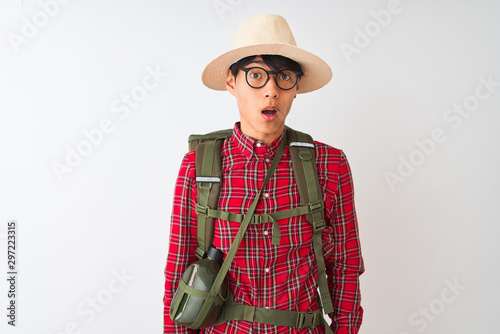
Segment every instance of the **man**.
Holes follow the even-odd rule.
[[[202,78],[205,85],[216,90],[227,90],[236,98],[240,119],[235,125],[232,137],[225,140],[222,149],[222,182],[218,210],[245,214],[257,194],[285,133],[285,121],[296,95],[323,87],[330,79],[332,74],[328,65],[318,57],[297,47],[287,22],[279,15],[260,15],[246,20],[238,28],[232,49],[212,61],[204,70]],[[238,303],[269,311],[272,316],[276,310],[300,312],[314,312],[330,302],[323,297],[318,301],[318,262],[313,245],[313,228],[303,214],[276,221],[281,234],[278,246],[271,240],[275,229],[272,223],[250,224],[227,273],[232,298]],[[320,236],[328,286],[333,311],[328,312],[332,321],[330,333],[358,333],[362,320],[363,310],[360,304],[359,277],[364,271],[354,204],[354,194],[350,168],[343,151],[315,141],[314,150],[318,177],[324,204],[325,227]],[[170,246],[165,272],[164,333],[194,333],[197,331],[173,323],[169,316],[171,301],[185,268],[195,260],[197,218],[196,207],[196,151],[191,151],[184,157],[175,188],[170,235]],[[291,163],[290,149],[287,147],[273,175],[265,187],[255,210],[255,214],[267,214],[299,207],[301,202]],[[204,329],[203,333],[325,333],[324,321],[305,328],[288,324],[274,325],[244,320],[228,320],[222,324]],[[241,223],[216,219],[213,245],[227,254]],[[314,116],[310,120],[320,122],[322,118]],[[314,115],[315,110],[307,110],[309,114]]]

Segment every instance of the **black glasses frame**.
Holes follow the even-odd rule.
[[[259,89],[263,87],[268,83],[270,75],[273,74],[275,75],[274,79],[276,84],[280,89],[284,90],[288,90],[293,89],[296,85],[298,81],[299,77],[299,73],[293,71],[289,69],[285,69],[278,71],[268,71],[260,67],[253,67],[249,68],[241,68],[241,70],[245,72],[245,78],[247,83],[250,87],[255,89]],[[266,80],[262,86],[256,87],[251,85],[248,80],[248,72],[253,69],[259,69],[265,72],[266,72],[267,76]],[[296,74],[296,78],[295,82],[292,87],[286,89],[281,87],[278,83],[277,79],[277,75],[282,72],[287,70],[292,72]]]

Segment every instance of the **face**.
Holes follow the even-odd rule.
[[[256,89],[249,86],[246,81],[245,72],[240,70],[236,78],[229,72],[226,82],[226,88],[236,98],[239,110],[241,129],[244,134],[267,144],[271,143],[280,136],[284,129],[285,120],[291,108],[293,100],[298,92],[299,83],[293,88],[289,90],[283,90],[278,87],[274,79],[276,75],[271,75],[266,85],[261,88]],[[263,62],[261,57],[257,56],[244,68],[256,67],[260,67],[268,71],[272,70]]]

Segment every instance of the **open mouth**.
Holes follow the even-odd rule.
[[[267,121],[271,121],[275,119],[278,112],[278,110],[276,107],[272,106],[268,106],[262,110],[262,114],[265,120],[266,119]]]
[[[269,116],[274,115],[277,113],[277,110],[271,109],[266,109],[262,111],[262,113]]]

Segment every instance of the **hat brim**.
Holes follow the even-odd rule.
[[[293,45],[285,43],[275,43],[271,44],[261,44],[242,47],[231,50],[221,55],[210,62],[205,68],[202,74],[202,81],[208,87],[215,90],[226,90],[225,81],[227,77],[229,67],[232,63],[248,56],[257,55],[280,55],[291,59],[299,63],[303,67],[304,74],[300,80],[298,93],[305,93],[313,91],[322,87],[328,83],[332,77],[332,71],[327,63],[317,56],[311,53]]]

